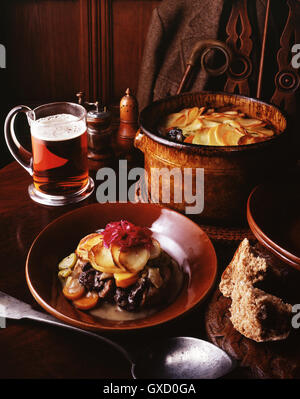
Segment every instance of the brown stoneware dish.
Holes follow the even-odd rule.
[[[93,330],[125,330],[136,329],[153,326],[166,322],[182,315],[204,300],[215,282],[217,267],[217,259],[212,243],[202,229],[183,215],[172,210],[151,204],[93,204],[66,214],[49,224],[37,237],[33,243],[28,254],[26,264],[26,278],[30,291],[39,304],[48,312],[65,322],[84,329]],[[109,321],[92,315],[87,311],[81,311],[77,309],[63,296],[61,286],[57,276],[57,266],[60,260],[74,250],[82,237],[100,228],[104,228],[107,223],[125,219],[137,225],[151,228],[154,237],[158,239],[163,249],[173,257],[182,267],[186,273],[183,286],[179,294],[174,301],[151,315],[141,319],[121,321]]]
[[[204,211],[196,217],[197,221],[226,225],[240,225],[246,223],[246,207],[247,199],[252,189],[266,178],[275,174],[287,163],[289,137],[286,118],[276,107],[254,99],[232,94],[209,92],[201,92],[199,93],[187,93],[167,98],[153,103],[144,109],[140,115],[140,130],[135,137],[135,146],[143,152],[145,157],[145,166],[148,176],[148,187],[151,188],[151,168],[181,168],[190,168],[194,171],[192,179],[195,181],[195,168],[204,168]],[[161,136],[158,132],[157,128],[164,116],[185,108],[206,106],[211,108],[215,108],[233,105],[249,116],[270,122],[280,132],[269,140],[253,144],[233,146],[211,146],[172,142]],[[187,204],[184,200],[180,203],[175,203],[171,193],[171,204],[164,204],[183,213]],[[152,202],[161,202],[161,194],[156,199],[148,193]],[[161,179],[159,190],[164,183]],[[175,190],[179,189],[175,184]]]
[[[300,175],[298,173],[294,179],[288,179],[284,181],[273,181],[256,187],[252,192],[249,197],[247,205],[247,216],[249,225],[253,233],[262,244],[283,261],[293,267],[300,270]]]

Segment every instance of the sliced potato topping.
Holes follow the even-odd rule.
[[[80,242],[76,250],[76,254],[72,254],[72,263],[74,262],[73,255],[75,256],[75,264],[78,256],[80,260],[90,262],[93,268],[111,276],[117,276],[118,281],[123,281],[119,284],[126,284],[126,280],[134,281],[134,279],[131,274],[136,275],[145,267],[149,259],[154,259],[160,256],[161,252],[161,248],[159,243],[156,239],[152,238],[152,244],[149,249],[143,246],[128,248],[126,250],[122,250],[120,246],[112,243],[108,249],[104,244],[102,234],[94,233],[83,238]],[[59,265],[71,264],[69,257],[63,260]],[[69,273],[61,273],[59,277],[67,277]],[[127,274],[127,278],[121,278],[120,274]]]
[[[119,260],[121,249],[118,245],[112,244],[110,249],[114,263],[121,269],[125,268],[124,267],[120,262]]]
[[[266,140],[275,135],[276,131],[267,122],[254,118],[247,117],[244,113],[236,109],[228,109],[221,111],[223,109],[216,110],[212,108],[210,109],[194,107],[189,109],[187,108],[175,113],[168,115],[158,129],[168,137],[169,132],[174,129],[178,128],[182,130],[182,135],[185,143],[189,143],[201,145],[226,146],[234,146],[242,144],[250,144]]]
[[[89,261],[89,253],[92,247],[99,243],[102,239],[102,234],[98,233],[93,233],[86,236],[80,241],[76,250],[76,254],[83,260]]]
[[[120,267],[116,265],[113,259],[110,249],[105,247],[103,243],[103,241],[101,241],[93,247],[91,249],[89,253],[89,260],[93,268],[102,272],[109,273],[117,273],[123,270],[124,272],[124,268],[120,270]]]
[[[120,253],[119,260],[122,265],[130,272],[133,273],[137,273],[143,269],[147,263],[150,257],[150,252],[147,248],[141,247],[137,247],[135,248],[131,248],[125,252],[121,251]]]

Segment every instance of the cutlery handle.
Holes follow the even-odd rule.
[[[32,310],[32,312],[24,317],[24,318],[41,322],[56,326],[61,327],[78,332],[102,341],[102,342],[112,346],[118,351],[122,353],[125,358],[131,363],[133,362],[131,357],[129,353],[125,349],[115,342],[105,337],[99,335],[90,331],[79,328],[65,323],[60,321],[54,317],[48,314],[43,313],[38,311]]]
[[[95,333],[73,326],[60,321],[51,315],[34,310],[31,306],[19,300],[0,291],[0,307],[0,316],[5,317],[9,319],[27,319],[41,322],[75,331],[92,337],[101,341],[106,344],[110,345],[122,354],[131,364],[133,363],[132,356],[121,346],[115,342],[105,337],[99,335]]]

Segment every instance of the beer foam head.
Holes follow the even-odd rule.
[[[60,141],[72,139],[77,137],[84,133],[86,129],[86,125],[84,120],[80,120],[75,116],[71,114],[59,114],[41,118],[31,122],[31,134],[36,138],[48,141]]]

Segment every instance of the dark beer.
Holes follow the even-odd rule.
[[[73,115],[69,114],[58,114],[39,119],[35,121],[31,124],[31,131],[33,158],[33,175],[34,185],[37,190],[49,195],[61,195],[66,196],[84,189],[88,183],[87,144],[87,133],[85,120],[79,119]]]

